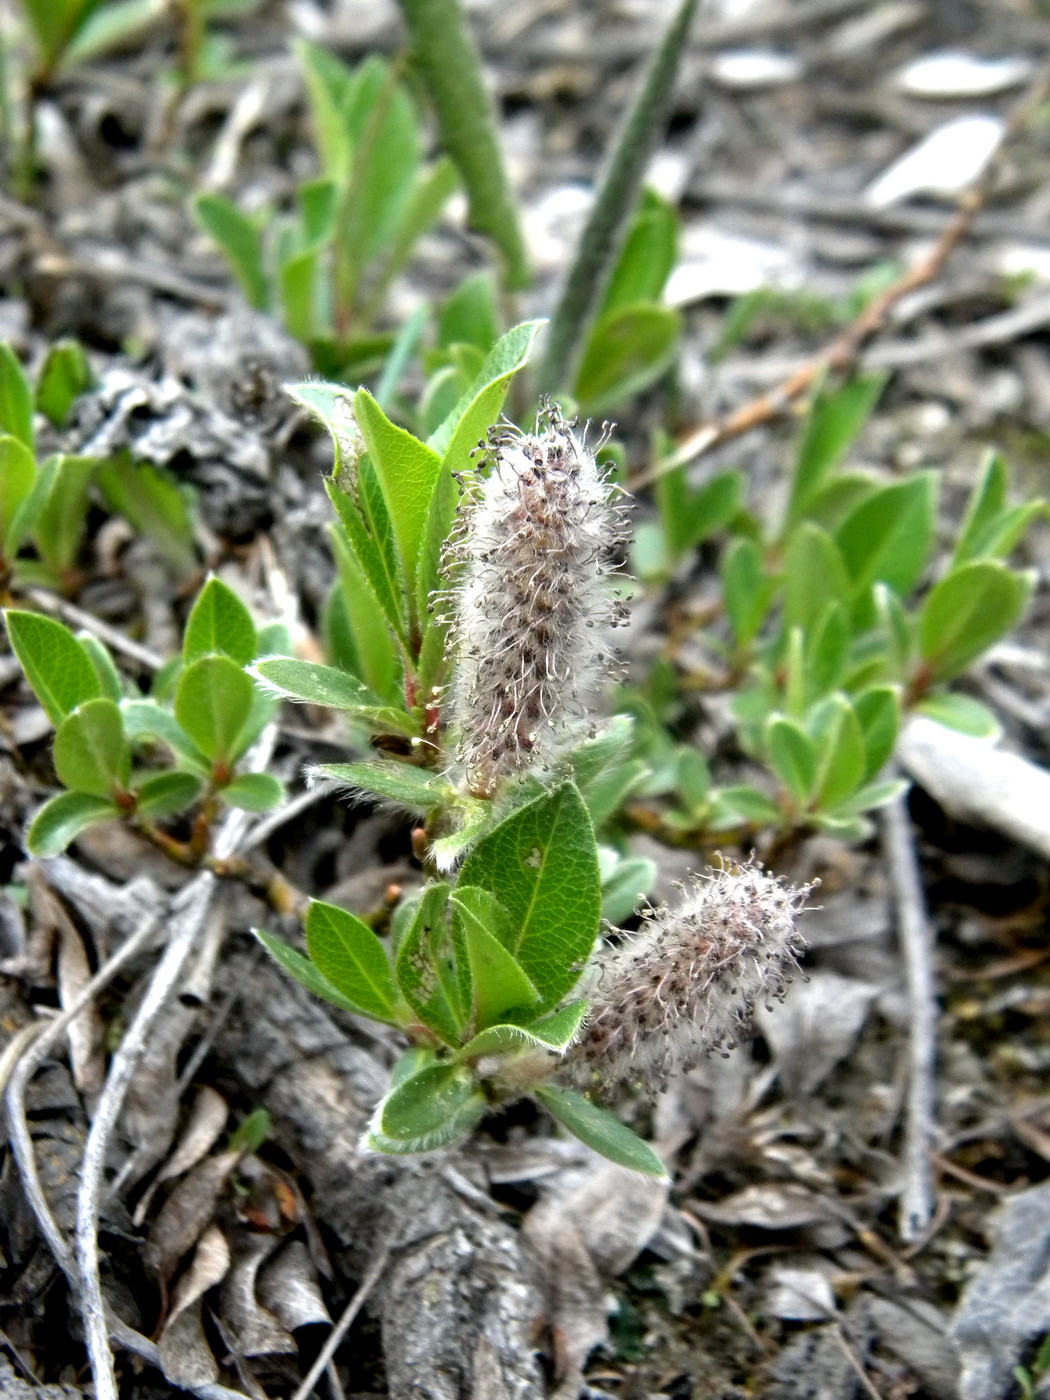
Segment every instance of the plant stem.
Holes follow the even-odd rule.
[[[539,375],[540,391],[554,394],[568,389],[595,312],[609,280],[639,194],[646,164],[660,131],[697,6],[697,0],[683,0],[651,62],[645,80],[612,149],[593,206],[549,328],[545,356]]]
[[[493,239],[502,253],[505,287],[521,289],[529,284],[530,276],[518,209],[502,158],[494,105],[485,84],[481,58],[459,0],[399,0],[410,32],[412,61],[421,76],[435,108],[443,144],[459,169],[468,193],[470,226]]]

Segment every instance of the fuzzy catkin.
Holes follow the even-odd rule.
[[[451,695],[451,718],[458,742],[458,756],[474,793],[492,795],[503,780],[525,768],[541,769],[547,765],[584,711],[612,659],[606,633],[624,619],[623,605],[606,586],[613,553],[623,541],[623,527],[613,488],[594,458],[555,407],[545,405],[536,436],[505,428],[489,440],[489,475],[474,481],[455,548],[463,575],[455,596],[454,641],[457,657]]]
[[[641,1082],[651,1091],[661,1088],[673,1073],[688,1068],[712,1051],[726,1054],[746,1033],[757,1002],[781,997],[805,945],[794,924],[812,886],[793,888],[764,872],[756,863],[726,868],[693,880],[691,896],[677,908],[657,910],[642,931],[598,955],[591,974],[591,1009],[583,1035],[567,1056],[566,1069],[578,1083],[609,1089],[620,1083]]]

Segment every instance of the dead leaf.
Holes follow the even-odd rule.
[[[226,1276],[231,1260],[229,1245],[223,1232],[218,1225],[213,1224],[207,1228],[197,1245],[191,1265],[178,1281],[174,1291],[172,1305],[168,1320],[168,1327],[183,1312]]]
[[[150,1230],[143,1255],[146,1266],[164,1278],[169,1278],[176,1266],[198,1239],[212,1220],[218,1200],[241,1155],[240,1150],[230,1150],[203,1161],[182,1180],[162,1207]]]
[[[627,1269],[660,1226],[670,1185],[593,1158],[585,1167],[565,1170],[554,1179],[525,1220],[523,1233],[542,1263],[554,1351],[554,1371],[559,1383],[556,1398],[576,1396],[587,1355],[607,1337],[605,1280]]]
[[[169,1383],[184,1390],[191,1390],[202,1384],[214,1383],[219,1378],[219,1368],[204,1332],[201,1317],[201,1304],[199,1298],[176,1318],[170,1327],[166,1328],[158,1343],[162,1370]]]
[[[191,1106],[183,1132],[175,1148],[136,1208],[135,1223],[139,1224],[145,1219],[155,1191],[162,1183],[183,1174],[194,1166],[210,1151],[226,1126],[229,1110],[226,1100],[210,1086],[203,1086],[198,1091]]]
[[[70,1022],[67,1032],[74,1082],[89,1105],[96,1099],[104,1084],[106,1064],[104,1047],[105,1029],[97,1004],[93,1001]],[[60,1006],[65,1010],[76,1001],[91,978],[92,970],[81,936],[59,901],[54,900],[58,933],[57,976]]]
[[[242,1231],[235,1248],[233,1264],[225,1280],[221,1297],[221,1315],[232,1337],[237,1354],[246,1358],[267,1355],[296,1353],[298,1349],[296,1341],[272,1313],[261,1304],[256,1295],[256,1283],[260,1267],[279,1242],[275,1237],[267,1235],[252,1235]]]
[[[880,989],[876,986],[831,972],[817,970],[811,973],[808,982],[794,982],[782,1003],[770,1009],[761,1006],[756,1013],[756,1021],[772,1050],[782,1083],[788,1093],[801,1097],[812,1094],[851,1051]]]
[[[1013,1368],[1022,1362],[1029,1348],[1050,1332],[1050,1259],[1047,1252],[1047,1221],[1050,1216],[1050,1183],[1044,1182],[1009,1199],[998,1208],[995,1216],[996,1240],[990,1255],[967,1285],[951,1328],[962,1359],[961,1400],[990,1400],[1013,1392]]]
[[[277,1255],[260,1270],[258,1281],[258,1296],[263,1304],[290,1333],[307,1325],[330,1322],[331,1318],[317,1282],[316,1272],[307,1247],[301,1240],[294,1240],[283,1247]]]
[[[746,1187],[716,1203],[693,1201],[692,1210],[703,1219],[726,1225],[774,1230],[789,1230],[824,1224],[835,1218],[824,1201],[802,1187],[790,1184],[771,1183]]]

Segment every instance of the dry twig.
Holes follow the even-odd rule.
[[[908,295],[938,279],[955,250],[965,241],[979,212],[983,209],[993,189],[1003,149],[1050,92],[1050,68],[1042,73],[1010,115],[997,152],[968,191],[961,197],[957,211],[931,250],[891,286],[871,301],[850,325],[837,336],[826,350],[794,371],[778,388],[749,402],[732,413],[697,429],[668,457],[626,483],[633,492],[651,484],[665,474],[691,462],[720,445],[783,416],[828,373],[844,374],[854,368],[865,345],[884,328],[892,309]]]
[[[937,1013],[932,962],[932,934],[925,906],[922,883],[904,797],[899,797],[884,809],[882,820],[883,844],[896,904],[898,933],[905,969],[909,1009],[908,1080],[898,1227],[903,1241],[913,1243],[926,1230],[935,1210],[935,1189],[932,1153],[935,1131],[935,1077]]]

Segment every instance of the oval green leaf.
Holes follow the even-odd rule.
[[[593,1150],[619,1165],[647,1175],[663,1178],[667,1176],[666,1169],[657,1155],[644,1141],[612,1115],[575,1091],[543,1085],[534,1091],[535,1096],[558,1122]]]
[[[79,705],[102,694],[102,688],[90,656],[69,630],[60,623],[40,614],[7,609],[5,617],[12,646],[34,693],[56,728],[69,713]]]
[[[306,942],[310,958],[323,977],[364,1015],[391,1024],[398,1023],[395,1012],[397,993],[387,955],[377,935],[359,919],[339,906],[311,900],[305,923]]]
[[[238,751],[238,739],[250,716],[255,693],[251,678],[228,656],[212,655],[200,658],[187,667],[181,677],[175,694],[174,711],[178,723],[201,753],[214,762],[228,762]]]
[[[120,707],[108,697],[85,702],[66,717],[57,730],[54,746],[54,763],[57,774],[64,785],[73,791],[108,799],[127,789],[130,777],[130,750],[124,732]]]

